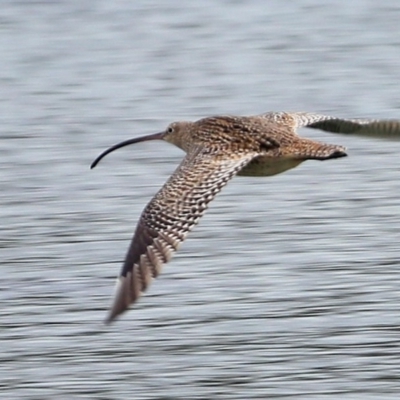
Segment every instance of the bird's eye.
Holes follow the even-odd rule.
[[[171,134],[172,132],[173,134],[173,128],[172,127],[168,127],[167,129],[167,133]]]

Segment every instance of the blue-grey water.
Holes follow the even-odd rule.
[[[349,158],[320,163],[311,161],[289,172],[270,178],[234,178],[212,204],[209,211],[140,302],[110,327],[103,324],[123,256],[143,207],[184,156],[180,150],[161,142],[144,143],[112,153],[92,172],[88,165],[106,147],[133,136],[160,131],[172,120],[194,119],[213,114],[254,114],[272,110],[302,110],[348,117],[400,118],[400,2],[392,0],[371,1],[363,0],[326,2],[307,0],[297,2],[224,0],[196,2],[145,0],[103,2],[2,0],[0,18],[0,304],[0,397],[7,399],[313,399],[398,399],[400,390],[400,142],[341,136],[304,130],[303,135],[349,147]]]

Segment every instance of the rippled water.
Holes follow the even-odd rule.
[[[399,37],[400,4],[394,1],[341,1],[326,3],[314,0],[293,3],[251,1],[177,2],[119,0],[114,2],[28,1],[3,1],[0,19],[0,131],[0,238],[2,278],[0,284],[0,393],[10,399],[254,399],[258,398],[345,399],[397,399],[400,388],[399,202],[400,182],[398,178],[400,142],[379,141],[304,131],[309,137],[348,146],[350,157],[323,163],[310,162],[276,178],[235,178],[220,195],[174,259],[140,302],[116,323],[108,327],[103,324],[121,262],[141,210],[177,165],[183,153],[165,143],[146,143],[115,152],[91,172],[88,165],[103,148],[132,136],[160,130],[173,120],[225,113],[252,114],[279,109],[312,111],[350,117],[400,118],[398,87],[400,70]]]

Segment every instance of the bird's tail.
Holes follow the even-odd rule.
[[[296,145],[291,148],[289,147],[287,150],[291,157],[304,160],[313,159],[320,160],[324,160],[338,158],[347,156],[346,148],[342,146],[327,144],[303,138],[296,142]]]

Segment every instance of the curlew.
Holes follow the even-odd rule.
[[[131,144],[152,140],[163,140],[173,144],[185,151],[186,156],[173,174],[144,209],[127,252],[117,284],[116,293],[106,322],[110,322],[130,307],[148,287],[152,279],[158,276],[164,263],[168,262],[181,243],[206,210],[209,203],[234,175],[255,176],[269,176],[281,173],[297,166],[307,160],[323,160],[334,159],[346,156],[346,149],[341,146],[326,144],[298,136],[296,129],[302,127],[314,128],[336,133],[345,133],[376,137],[400,137],[400,121],[380,120],[342,119],[308,113],[270,112],[262,115],[245,117],[229,116],[217,116],[204,118],[194,122],[173,122],[163,132],[127,140],[108,149],[98,156],[91,166],[95,167],[103,157],[115,150]]]

